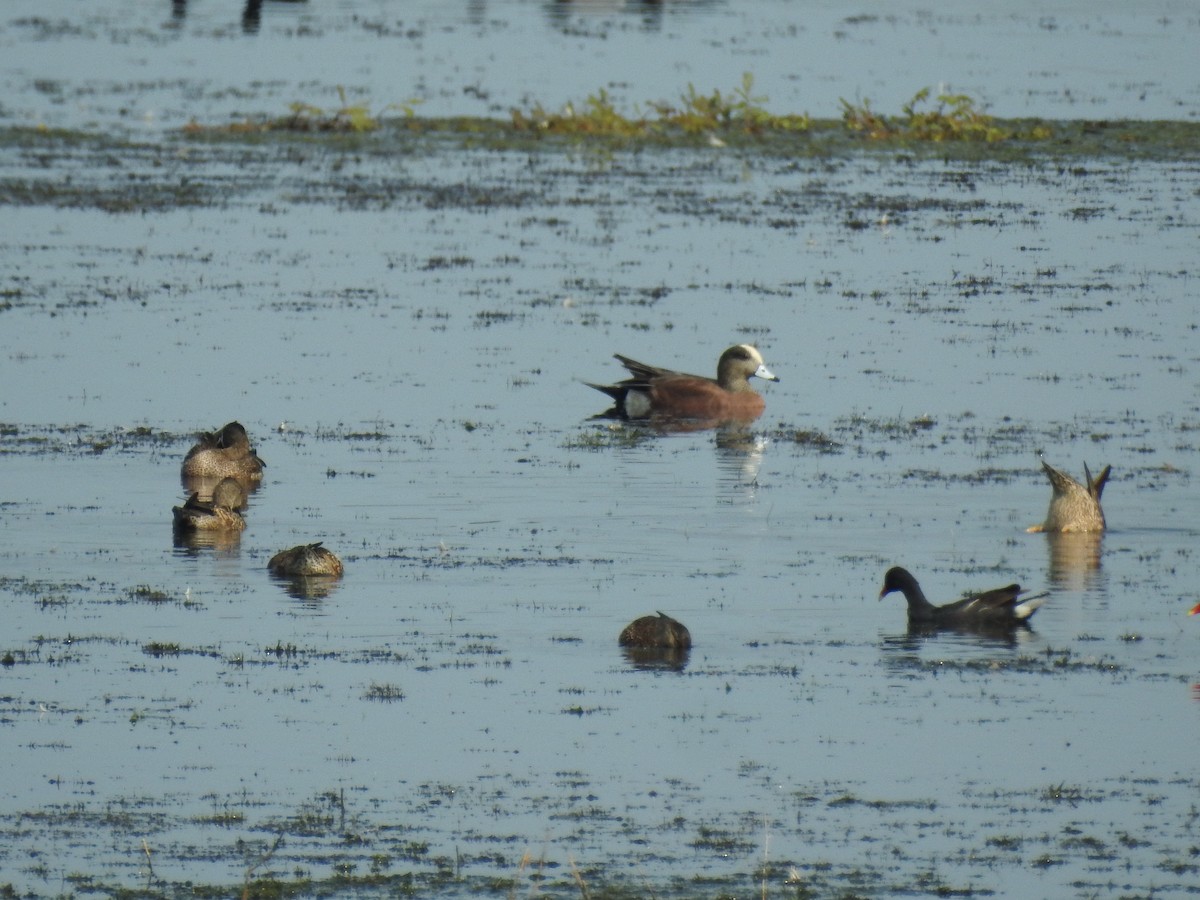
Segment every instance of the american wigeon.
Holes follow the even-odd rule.
[[[766,368],[759,350],[748,344],[740,344],[726,349],[719,359],[716,378],[686,374],[641,363],[619,354],[614,355],[631,374],[631,378],[611,385],[587,384],[611,397],[616,405],[602,416],[611,418],[640,419],[654,417],[720,422],[753,420],[764,412],[765,400],[749,385],[749,378],[756,377],[771,381],[780,380]]]
[[[658,611],[656,616],[645,616],[635,620],[623,629],[619,636],[620,646],[648,649],[688,650],[692,645],[691,637],[687,628],[680,622]]]
[[[215,433],[201,433],[198,437],[198,442],[185,456],[181,470],[183,478],[235,478],[241,481],[261,481],[265,464],[257,455],[251,445],[245,428],[236,421],[227,424]]]
[[[174,526],[177,531],[242,531],[246,526],[244,518],[238,512],[246,503],[245,493],[238,481],[232,478],[224,478],[214,488],[211,502],[201,502],[198,493],[192,493],[183,506],[173,507]]]
[[[1046,520],[1042,524],[1029,527],[1027,532],[1097,532],[1106,530],[1106,523],[1100,502],[1102,491],[1111,472],[1111,466],[1107,466],[1093,479],[1085,462],[1084,466],[1086,485],[1077,481],[1069,475],[1051,466],[1043,460],[1042,464],[1051,484],[1053,491]]]
[[[969,596],[942,606],[934,606],[926,598],[916,579],[903,567],[893,567],[887,571],[879,597],[880,601],[889,593],[899,591],[905,596],[908,606],[908,617],[910,624],[929,624],[953,626],[958,623],[1019,624],[1027,621],[1045,601],[1046,594],[1034,595],[1017,602],[1023,592],[1018,584],[1013,584]]]
[[[340,577],[344,570],[341,560],[331,551],[323,547],[321,541],[310,544],[297,546],[277,553],[268,561],[268,570],[277,576],[294,577],[325,576]]]

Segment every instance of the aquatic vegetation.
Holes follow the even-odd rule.
[[[937,420],[928,415],[923,415],[912,418],[906,418],[898,415],[891,417],[871,417],[858,412],[853,412],[847,416],[837,419],[834,424],[835,430],[846,436],[854,436],[858,441],[868,435],[886,437],[892,439],[913,438],[926,432],[933,431],[937,426]]]
[[[719,854],[744,854],[754,851],[756,847],[755,843],[739,834],[732,831],[700,824],[697,835],[690,843],[692,847],[701,850],[709,850]]]
[[[368,700],[383,702],[399,701],[405,699],[405,693],[400,687],[394,684],[372,682],[362,697]]]
[[[891,140],[940,142],[957,141],[995,143],[1018,137],[1014,130],[1002,126],[978,107],[974,99],[964,94],[939,94],[933,108],[919,108],[930,99],[931,90],[927,87],[920,90],[902,108],[902,117],[889,117],[874,110],[866,98],[858,106],[842,98],[843,122],[848,130],[870,140]],[[1050,130],[1043,125],[1034,125],[1027,133],[1018,136],[1028,140],[1044,140],[1050,137]]]
[[[167,656],[165,655],[178,656],[183,652],[179,644],[172,642],[161,642],[153,641],[144,645],[142,649],[145,654],[156,657]]]
[[[49,453],[63,453],[81,456],[100,454],[115,447],[119,452],[138,452],[146,447],[169,447],[180,439],[178,435],[144,426],[125,428],[98,427],[76,423],[43,427],[6,423],[0,425],[0,455],[20,454],[25,455],[37,455]],[[71,308],[85,308],[89,303],[79,303]]]
[[[776,439],[788,442],[800,447],[809,448],[824,454],[837,454],[843,450],[844,445],[819,431],[801,428],[782,429],[775,433]]]
[[[701,94],[691,83],[676,105],[665,101],[647,103],[650,115],[627,116],[618,111],[605,88],[589,96],[579,108],[570,102],[557,112],[548,111],[540,103],[527,110],[512,109],[512,126],[517,130],[584,136],[643,137],[680,132],[686,135],[709,133],[761,134],[767,132],[803,132],[810,127],[808,114],[775,115],[765,108],[767,97],[753,94],[753,75],[744,73],[741,85],[727,95],[716,89],[710,94]]]
[[[650,104],[662,120],[692,134],[716,130],[738,130],[749,133],[768,131],[806,131],[811,123],[807,114],[774,115],[764,108],[768,97],[753,95],[753,76],[748,72],[743,74],[742,83],[729,95],[724,95],[717,89],[710,95],[699,94],[691,83],[682,98],[682,106],[678,109],[666,103]]]
[[[623,424],[600,425],[581,431],[574,435],[569,435],[561,446],[569,450],[604,450],[613,448],[628,449],[637,447],[653,440],[655,436],[654,431],[642,427]]]
[[[768,97],[754,93],[754,76],[747,71],[740,84],[727,93],[717,89],[705,94],[690,83],[677,101],[650,101],[630,114],[621,111],[607,89],[602,87],[579,103],[568,102],[555,111],[536,101],[529,108],[511,108],[509,125],[515,132],[624,139],[708,135],[711,141],[730,136],[784,135],[811,132],[817,123],[806,113],[775,114],[766,108]],[[1012,139],[1045,140],[1053,136],[1051,127],[1034,122],[1023,131],[1001,122],[983,111],[975,99],[965,94],[939,94],[929,106],[932,90],[923,87],[903,107],[901,116],[888,116],[873,109],[868,98],[855,105],[841,98],[843,128],[854,135],[874,141],[966,142],[995,143]],[[183,128],[186,134],[277,132],[362,134],[380,129],[385,112],[398,109],[408,124],[423,130],[490,130],[488,120],[416,120],[417,99],[389,105],[374,114],[366,104],[348,102],[344,88],[338,87],[340,105],[334,110],[300,101],[290,104],[288,115],[266,119],[250,119],[222,126],[206,126],[193,122]]]
[[[345,88],[339,85],[337,89],[340,105],[331,110],[301,101],[290,103],[290,115],[267,119],[249,119],[221,126],[205,126],[193,121],[184,127],[184,133],[195,134],[210,132],[247,133],[278,131],[306,133],[346,133],[359,134],[378,130],[384,112],[397,109],[407,118],[415,117],[415,107],[420,104],[420,99],[411,99],[401,104],[388,104],[378,113],[372,113],[368,105],[348,102]]]
[[[577,111],[575,105],[569,102],[557,113],[549,112],[539,103],[526,113],[516,109],[512,110],[512,126],[519,130],[548,131],[577,134],[602,134],[616,136],[642,136],[648,132],[650,124],[643,119],[629,119],[617,111],[606,90],[600,89],[598,93],[588,96],[581,110]]]
[[[1086,801],[1098,802],[1103,797],[1099,793],[1086,791],[1081,787],[1061,783],[1048,786],[1041,792],[1040,797],[1044,802],[1065,803],[1074,806]]]

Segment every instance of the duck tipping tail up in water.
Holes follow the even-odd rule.
[[[1093,479],[1085,462],[1084,467],[1086,484],[1082,484],[1066,473],[1051,466],[1043,460],[1042,464],[1051,484],[1053,493],[1046,520],[1042,524],[1029,527],[1026,532],[1103,532],[1106,528],[1105,517],[1100,503],[1101,495],[1111,472],[1111,466],[1107,466]]]

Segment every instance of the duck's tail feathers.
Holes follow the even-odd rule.
[[[602,385],[589,382],[583,382],[586,386],[590,387],[607,395],[615,401],[622,402],[629,387],[622,385]]]
[[[1087,481],[1087,488],[1092,497],[1098,502],[1101,498],[1102,492],[1111,473],[1111,465],[1106,465],[1097,476],[1093,479],[1085,461],[1084,466],[1085,477]]]
[[[1028,620],[1043,605],[1049,597],[1049,592],[1042,593],[1028,597],[1014,607],[1013,611],[1014,617],[1020,620]]]

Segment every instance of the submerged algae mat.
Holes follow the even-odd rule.
[[[0,248],[8,267],[0,303],[2,530],[0,885],[13,895],[764,896],[1191,896],[1198,876],[1196,643],[1197,436],[1196,160],[1169,140],[1039,148],[604,146],[398,130],[365,138],[272,136],[126,142],[106,136],[8,131],[0,149],[0,196],[12,215]],[[621,377],[612,352],[700,371],[732,340],[755,341],[782,382],[764,387],[768,413],[747,433],[674,434],[587,420],[605,400],[578,382]],[[240,419],[269,467],[237,540],[176,546],[169,521],[191,432]],[[900,603],[875,600],[884,569],[905,563],[935,599],[1011,581],[1052,590],[1032,629],[1007,635],[907,635]],[[1076,473],[1111,462],[1107,535],[1065,542],[1027,533],[1050,497],[1037,454]],[[683,665],[647,666],[616,648],[620,626],[658,608],[687,622],[697,645]],[[347,562],[343,581],[315,593],[269,579],[265,561],[282,547],[320,538]]]

